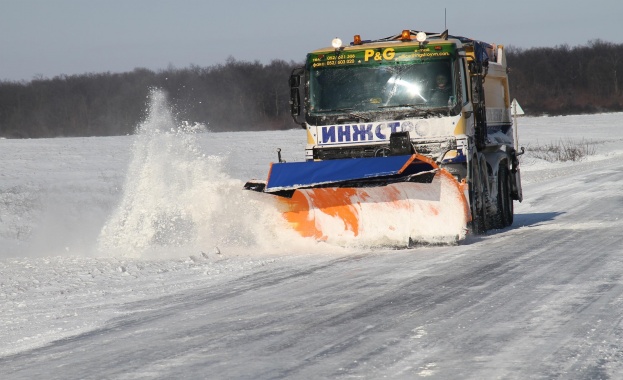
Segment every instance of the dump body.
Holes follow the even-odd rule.
[[[389,160],[393,157],[413,155],[410,171],[431,163],[436,167],[428,185],[459,189],[463,203],[450,206],[455,209],[454,218],[465,226],[471,221],[471,231],[482,234],[489,228],[501,228],[512,224],[512,201],[522,199],[517,154],[514,148],[506,60],[503,47],[461,37],[404,30],[400,35],[365,42],[357,35],[349,46],[343,46],[337,38],[332,47],[316,50],[307,55],[305,66],[294,71],[290,79],[292,114],[296,121],[306,130],[307,138],[305,157],[307,162],[323,162],[323,165],[308,165],[305,176],[312,176],[322,168],[324,178],[339,171],[345,161],[352,166],[351,173],[355,178],[343,182],[292,181],[291,188],[306,194],[308,208],[324,211],[312,200],[320,188],[342,189],[332,195],[337,198],[348,189],[361,189],[341,201],[346,208],[358,208],[358,215],[368,208],[360,205],[372,203],[388,205],[384,219],[391,219],[396,207],[421,213],[408,233],[417,235],[418,224],[447,223],[434,212],[421,212],[438,208],[442,198],[429,199],[426,208],[413,207],[409,199],[418,199],[417,193],[427,193],[427,189],[415,184],[407,177],[403,178],[398,202],[382,194],[396,194],[395,182],[379,185],[377,180],[356,173],[380,170],[369,167],[374,161],[356,161],[362,159]],[[377,221],[378,230],[396,228],[389,222]],[[375,196],[369,196],[367,187],[375,187]],[[327,238],[323,233],[314,232],[311,236]]]

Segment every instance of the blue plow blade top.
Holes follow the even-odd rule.
[[[402,174],[415,158],[414,154],[400,156],[340,159],[323,161],[312,161],[285,163],[273,163],[270,171],[265,190],[267,192],[294,189],[361,179],[368,179]]]

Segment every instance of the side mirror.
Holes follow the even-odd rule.
[[[305,123],[298,120],[301,115],[301,76],[305,74],[305,67],[298,67],[293,69],[288,80],[288,84],[290,85],[290,112],[295,123],[300,125],[301,127],[305,128]]]
[[[293,69],[290,76],[288,81],[290,89],[290,110],[293,120],[298,124],[305,128],[305,123],[298,120],[301,113],[301,76],[304,75],[304,67]]]
[[[290,88],[298,88],[300,85],[300,75],[294,74],[292,74],[289,79],[289,84]]]
[[[293,117],[301,115],[300,114],[300,95],[298,87],[291,87],[290,98],[290,103],[291,113]]]

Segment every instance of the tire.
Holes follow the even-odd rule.
[[[511,193],[511,177],[506,164],[502,164],[498,170],[498,196],[497,200],[498,210],[495,220],[497,228],[504,228],[513,224],[513,216],[514,212],[513,203],[513,199]]]
[[[493,228],[498,229],[502,229],[509,225],[508,217],[509,199],[510,195],[508,177],[508,169],[505,162],[501,162],[498,169],[497,182],[497,195],[496,200],[497,210],[495,215],[493,215],[491,220]]]
[[[471,228],[473,234],[478,235],[485,234],[487,230],[487,220],[485,200],[485,195],[482,183],[482,173],[476,159],[473,159],[469,165],[470,167],[469,172],[471,181],[469,191],[471,212],[472,216]]]
[[[489,191],[489,187],[487,184],[488,178],[488,174],[486,161],[482,155],[480,162],[480,190],[482,194],[481,212],[482,218],[484,222],[483,234],[490,230],[492,223],[492,215],[489,214],[487,203],[490,197]]]

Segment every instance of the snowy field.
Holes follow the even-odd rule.
[[[277,215],[240,190],[247,179],[264,177],[278,147],[287,161],[303,161],[305,138],[304,131],[217,133],[203,132],[202,127],[174,121],[163,101],[157,99],[139,134],[125,137],[0,140],[0,371],[2,379],[57,378],[382,378],[620,378],[623,368],[623,283],[622,196],[623,114],[519,118],[519,144],[529,148],[564,142],[589,145],[595,152],[579,161],[551,162],[535,157],[531,150],[521,158],[525,202],[515,205],[515,224],[503,231],[493,231],[482,237],[469,237],[459,246],[404,249],[374,249],[372,241],[358,247],[339,247],[306,241],[285,230]]]

